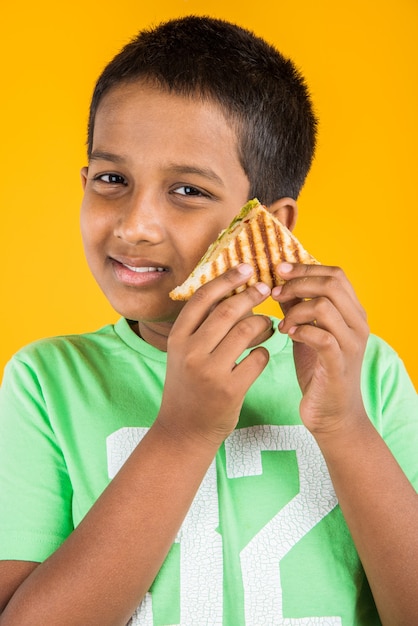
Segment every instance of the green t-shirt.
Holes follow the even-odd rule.
[[[298,409],[301,395],[296,379],[290,340],[277,332],[264,344],[271,354],[268,366],[247,393],[238,426],[220,449],[205,478],[167,558],[149,593],[131,620],[130,625],[233,626],[372,626],[380,624],[363,570],[338,504],[326,466],[315,440],[301,422]],[[0,396],[0,559],[42,561],[59,546],[86,513],[154,421],[160,406],[166,366],[166,354],[150,346],[134,334],[124,319],[90,334],[54,338],[36,342],[17,353],[6,368]],[[397,355],[381,340],[371,335],[364,361],[362,387],[367,412],[417,489],[418,485],[418,397]]]

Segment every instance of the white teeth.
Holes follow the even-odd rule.
[[[130,270],[137,273],[158,272],[165,272],[164,268],[158,267],[136,267],[130,266],[126,264],[122,264]]]

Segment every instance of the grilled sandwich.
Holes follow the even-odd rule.
[[[246,284],[236,289],[236,293],[257,282],[264,282],[271,288],[286,282],[275,272],[275,267],[281,262],[286,261],[292,263],[319,264],[317,260],[305,250],[298,240],[289,229],[285,226],[256,199],[252,199],[244,206],[228,227],[220,233],[218,237],[210,246],[195,268],[183,284],[172,290],[168,295],[174,300],[188,300],[199,287],[223,273],[230,268],[244,262],[250,264],[255,271]]]

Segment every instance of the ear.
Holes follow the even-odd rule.
[[[269,211],[283,224],[290,230],[294,229],[297,219],[298,210],[296,201],[289,197],[285,197],[276,201],[268,207]]]
[[[88,167],[86,166],[82,168],[80,173],[81,175],[81,179],[83,191],[85,190],[87,182],[88,174]]]

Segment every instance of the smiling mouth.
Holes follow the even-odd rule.
[[[161,272],[165,272],[166,270],[165,268],[161,267],[137,267],[131,266],[127,264],[122,264],[123,266],[127,268],[131,271],[137,273]]]

